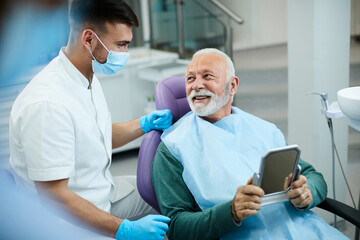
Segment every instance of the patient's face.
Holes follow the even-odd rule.
[[[194,113],[200,116],[207,116],[212,115],[222,109],[225,105],[230,104],[230,84],[226,82],[226,62],[224,58],[215,54],[204,54],[195,57],[190,63],[187,70],[186,91],[190,107]]]

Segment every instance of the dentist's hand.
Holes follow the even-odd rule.
[[[258,210],[260,210],[262,200],[261,198],[264,194],[264,190],[259,187],[251,184],[253,177],[248,180],[247,185],[243,185],[238,188],[234,198],[231,203],[231,210],[233,219],[238,223],[239,223],[246,218],[253,215],[256,215]]]
[[[168,226],[167,223],[171,220],[168,217],[160,215],[149,215],[136,221],[130,221],[125,218],[120,225],[118,230],[116,234],[116,239],[123,240],[138,240],[136,239],[143,240],[143,239],[150,240],[163,240],[165,235],[168,230]]]
[[[171,112],[168,108],[163,110],[158,110],[151,112],[151,113],[141,117],[140,120],[140,126],[142,130],[146,133],[154,129],[159,130],[164,130],[171,126],[172,122],[172,117]]]

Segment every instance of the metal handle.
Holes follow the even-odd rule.
[[[178,49],[179,57],[182,59],[184,59],[186,54],[185,53],[185,32],[184,28],[183,9],[183,4],[185,4],[185,0],[175,0],[176,7],[177,11],[177,21],[178,39]]]
[[[227,15],[232,19],[239,24],[245,23],[244,22],[244,20],[239,16],[223,4],[220,1],[216,0],[209,0],[215,5]]]

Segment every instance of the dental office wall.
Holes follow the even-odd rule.
[[[234,30],[234,42],[233,49],[236,50],[260,47],[286,43],[287,41],[287,17],[286,0],[272,0],[268,1],[258,0],[228,0],[223,2],[243,18],[245,22],[243,25],[239,25],[232,23]]]
[[[288,112],[288,138],[289,144],[298,144],[302,149],[302,158],[314,165],[317,170],[322,172],[328,185],[328,196],[333,197],[332,171],[331,138],[325,117],[320,113],[321,107],[320,96],[306,95],[309,91],[329,93],[329,103],[337,100],[337,91],[349,86],[350,25],[351,0],[287,0],[288,20],[288,95],[289,99]],[[333,120],[335,141],[345,172],[347,168],[348,130],[346,118]],[[344,181],[340,171],[339,165],[336,160],[336,199],[345,202],[346,189]],[[324,212],[317,212],[329,222],[333,221],[332,215]]]
[[[360,35],[360,0],[351,0],[351,35]]]
[[[287,19],[288,4],[286,0],[227,0],[222,0],[223,3],[239,15],[245,20],[245,24],[239,25],[232,22],[233,30],[233,49],[236,50],[261,47],[287,43],[288,37]],[[360,0],[351,0],[351,35],[360,34]]]

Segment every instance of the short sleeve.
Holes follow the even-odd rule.
[[[40,102],[31,105],[25,109],[21,115],[20,124],[20,140],[22,145],[28,173],[29,179],[35,181],[50,181],[68,178],[74,173],[75,159],[75,141],[74,126],[70,114],[64,107],[47,102]]]

